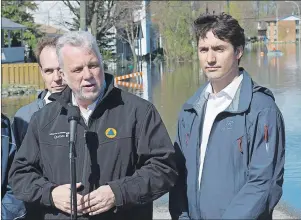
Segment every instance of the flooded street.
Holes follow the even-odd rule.
[[[241,64],[257,83],[270,89],[275,96],[276,102],[284,117],[286,129],[286,159],[285,168],[284,191],[281,201],[290,207],[301,212],[301,52],[294,43],[285,45],[279,45],[279,49],[285,54],[281,57],[270,57],[259,55],[263,48],[259,47],[254,47],[245,52]],[[183,103],[205,82],[205,78],[199,70],[197,63],[187,62],[167,66],[162,63],[151,64],[143,63],[143,90],[138,90],[133,88],[119,87],[138,95],[152,102],[157,108],[165,124],[173,141],[175,134],[178,114]],[[10,117],[14,115],[18,108],[34,100],[36,95],[22,96],[2,99],[2,112],[6,114]],[[163,200],[168,197],[164,196]]]

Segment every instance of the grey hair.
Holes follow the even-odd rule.
[[[70,31],[61,36],[58,40],[58,41],[56,45],[56,52],[57,54],[60,67],[63,69],[63,61],[62,57],[61,50],[64,46],[68,45],[76,47],[80,47],[88,49],[94,52],[94,53],[97,57],[102,69],[104,69],[102,61],[102,56],[99,50],[95,37],[90,33],[86,31]]]

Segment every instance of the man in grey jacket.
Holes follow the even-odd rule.
[[[46,89],[41,92],[36,100],[29,104],[20,108],[16,113],[13,119],[12,125],[12,129],[15,139],[17,150],[20,147],[27,131],[30,120],[33,114],[43,107],[47,104],[51,102],[48,98],[52,93],[61,92],[66,86],[66,84],[61,77],[58,59],[56,52],[56,45],[58,38],[56,37],[45,37],[40,40],[37,45],[36,50],[36,56],[38,63],[40,67],[40,71],[43,79],[45,83]],[[26,219],[30,220],[35,218],[33,216],[37,211],[34,205],[25,203],[26,208],[27,210]]]
[[[170,194],[170,212],[173,219],[272,219],[272,212],[281,197],[284,171],[285,145],[285,131],[283,117],[276,104],[272,93],[267,89],[256,84],[245,70],[239,67],[239,62],[243,54],[245,42],[244,31],[235,19],[226,14],[214,15],[207,14],[195,19],[194,26],[198,44],[198,52],[200,65],[209,80],[184,104],[179,116],[177,136],[175,143],[178,159],[179,179]]]
[[[46,89],[39,94],[37,100],[27,105],[20,108],[16,113],[13,119],[12,125],[12,129],[15,137],[15,141],[18,149],[21,145],[27,130],[29,122],[33,114],[44,106],[44,105],[49,103],[48,97],[53,93],[62,91],[66,86],[60,74],[59,69],[59,64],[55,49],[57,41],[57,37],[45,37],[40,40],[37,45],[36,52],[36,56],[38,63],[40,67],[40,71],[43,79],[45,83]]]

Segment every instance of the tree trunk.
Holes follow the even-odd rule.
[[[93,34],[96,38],[97,34],[98,14],[98,10],[94,10],[94,12],[92,16],[91,24],[91,28],[92,36]],[[95,8],[98,8],[99,6],[99,2],[96,2],[95,4]]]
[[[132,54],[133,60],[133,62],[134,70],[132,71],[136,72],[137,70],[137,63],[138,59],[137,55],[135,51],[134,43],[131,43],[130,46]]]

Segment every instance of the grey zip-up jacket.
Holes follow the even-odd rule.
[[[200,150],[200,145],[202,138],[202,128],[207,100],[205,96],[205,89],[208,83],[198,90],[184,105],[179,115],[177,137],[175,143],[177,154],[179,177],[178,181],[170,194],[170,212],[173,219],[272,219],[272,212],[281,197],[284,171],[285,147],[285,130],[282,115],[275,103],[272,93],[267,89],[256,84],[244,70],[240,69],[243,75],[243,80],[237,92],[233,101],[226,110],[217,115],[210,134],[206,151],[201,184],[199,189],[198,182]]]
[[[20,147],[23,140],[27,131],[30,120],[33,114],[43,107],[44,107],[45,103],[45,102],[44,98],[48,91],[49,90],[42,90],[44,91],[40,92],[37,99],[29,104],[22,107],[17,111],[13,119],[12,124],[12,128],[15,139],[16,144],[18,149]]]

